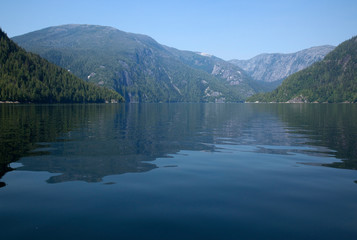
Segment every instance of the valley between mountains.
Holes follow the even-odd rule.
[[[331,46],[315,47],[290,54],[263,54],[249,60],[235,60],[227,61],[205,53],[180,50],[160,44],[149,36],[124,32],[111,27],[92,25],[75,25],[71,24],[47,28],[12,38],[12,40],[27,51],[35,53],[87,82],[103,87],[111,89],[123,96],[127,102],[243,102],[248,98],[256,94],[273,90],[288,76],[322,60],[335,47]]]

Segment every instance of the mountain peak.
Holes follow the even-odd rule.
[[[210,55],[202,53],[198,54],[194,52],[182,51],[163,46],[149,36],[124,32],[111,27],[100,26],[96,25],[69,24],[44,29],[13,38],[13,40],[26,49],[37,53],[52,62],[67,69],[84,80],[92,82],[98,85],[112,88],[124,96],[129,102],[163,102],[167,101],[171,102],[186,101],[192,102],[205,101],[240,101],[256,92],[248,84],[250,78],[243,74],[236,74],[243,71],[238,67],[228,63],[223,64],[221,60]],[[212,72],[215,66],[219,66],[219,70]],[[230,73],[236,73],[232,77]],[[233,88],[230,84],[234,84]]]
[[[252,78],[258,81],[269,82],[273,82],[282,80],[288,76],[309,66],[314,63],[323,59],[328,53],[334,49],[335,46],[325,45],[321,46],[313,47],[299,51],[295,53],[284,54],[280,53],[267,53],[258,55],[248,60],[231,60],[230,62],[240,67],[253,77]]]
[[[311,66],[288,77],[277,89],[270,93],[260,95],[256,95],[250,98],[249,101],[278,102],[357,102],[357,68],[355,67],[357,64],[357,37],[355,37],[342,43],[338,46],[325,57],[323,61],[317,62]]]

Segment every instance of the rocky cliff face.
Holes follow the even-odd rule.
[[[257,92],[251,85],[251,79],[241,68],[216,57],[205,54],[187,51],[182,51],[161,45],[149,36],[124,32],[110,27],[90,25],[63,25],[61,26],[51,27],[13,38],[14,41],[24,48],[40,55],[49,61],[66,69],[86,81],[113,89],[125,97],[126,101],[133,102],[239,102]]]
[[[285,79],[279,87],[270,93],[254,95],[246,100],[248,102],[253,102],[257,101],[262,102],[289,102],[293,103],[306,102],[331,103],[357,103],[357,36],[342,43],[325,56],[323,60],[315,63],[311,66],[305,69],[293,74]]]
[[[221,80],[224,84],[237,93],[245,98],[250,96],[256,93],[256,83],[247,73],[238,66],[219,58],[209,54],[200,52],[184,51],[178,50],[174,48],[166,47],[166,49],[182,62],[195,69],[202,70]]]
[[[230,62],[240,67],[248,73],[254,80],[268,82],[273,82],[284,79],[288,76],[309,66],[316,62],[321,60],[331,51],[336,47],[327,45],[325,46],[314,47],[307,49],[295,53],[287,54],[262,54],[248,60],[231,60]]]

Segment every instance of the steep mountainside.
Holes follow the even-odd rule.
[[[307,49],[295,53],[287,54],[262,54],[248,60],[231,60],[230,62],[240,67],[246,71],[252,78],[258,81],[271,82],[282,80],[288,76],[309,66],[318,61],[322,60],[328,53],[335,48],[332,46],[327,45],[325,46],[314,47]]]
[[[176,48],[165,47],[168,51],[174,55],[177,59],[193,68],[197,69],[202,70],[216,77],[221,79],[233,89],[238,92],[242,96],[246,97],[251,95],[260,90],[264,86],[252,80],[251,77],[246,74],[244,70],[237,66],[212,55],[204,53],[188,51],[183,51],[175,49]]]
[[[283,81],[282,85],[272,92],[265,94],[259,94],[251,97],[246,101],[255,102],[253,101],[268,102],[357,102],[357,37],[355,37],[342,43],[331,52],[320,62],[318,62],[303,70],[292,75]]]
[[[96,86],[83,81],[66,70],[61,68],[34,54],[28,52],[17,46],[0,28],[0,101],[38,102],[43,103],[76,102],[97,102],[112,101],[123,101],[123,98],[117,93],[112,90]]]
[[[107,86],[122,94],[129,102],[183,102],[214,101],[218,102],[231,101],[241,101],[256,92],[249,84],[249,78],[243,75],[234,82],[219,74],[211,74],[212,72],[187,63],[174,54],[177,50],[170,50],[147,36],[123,32],[110,27],[87,25],[64,25],[44,29],[13,38],[18,44],[28,50],[39,54],[50,61],[69,70],[81,78],[101,86]]]

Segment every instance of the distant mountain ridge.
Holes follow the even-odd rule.
[[[161,45],[148,36],[123,32],[114,28],[92,25],[64,25],[44,29],[13,38],[15,42],[29,51],[35,52],[53,63],[67,69],[84,80],[95,83],[100,86],[105,86],[113,89],[122,95],[130,102],[215,102],[241,101],[257,92],[256,83],[239,67],[212,56],[205,56],[198,53],[178,50]]]
[[[309,67],[290,76],[284,80],[281,86],[269,93],[255,95],[247,99],[248,102],[287,102],[291,103],[312,102],[328,102],[332,103],[343,102],[348,102],[353,103],[357,102],[357,37],[354,37],[342,43],[332,51],[321,61],[316,63]]]
[[[276,53],[270,54],[261,54],[248,60],[230,60],[230,62],[240,67],[248,73],[254,80],[266,82],[271,82],[280,81],[292,74],[299,71],[304,69],[309,66],[318,61],[320,61],[331,51],[335,48],[334,46],[327,45],[323,46],[314,47],[302,50],[295,53],[285,54]]]

